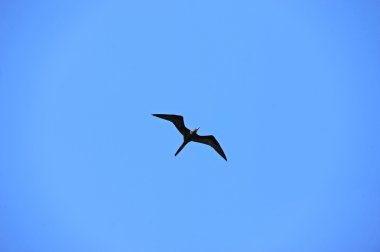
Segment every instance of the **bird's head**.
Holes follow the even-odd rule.
[[[198,133],[196,132],[198,131],[200,127],[199,127],[195,129],[194,128],[194,133]]]

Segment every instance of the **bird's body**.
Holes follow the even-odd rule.
[[[197,130],[193,130],[192,132],[190,129],[189,133],[184,135],[183,138],[184,138],[183,143],[179,148],[175,154],[176,157],[180,151],[190,142],[193,141],[194,137],[195,137],[196,133]]]
[[[184,122],[183,117],[179,115],[158,114],[154,114],[152,115],[172,122],[183,136],[183,142],[175,154],[176,157],[180,151],[190,142],[192,141],[201,143],[206,144],[212,147],[227,161],[227,158],[218,142],[215,137],[211,135],[205,136],[201,136],[197,134],[197,132],[199,128],[193,130],[189,130],[185,125]]]

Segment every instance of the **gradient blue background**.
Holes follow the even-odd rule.
[[[2,1],[0,7],[0,252],[173,251],[201,251],[320,252],[339,251],[380,252],[380,6],[378,1],[229,1],[116,1]],[[171,123],[152,117],[150,113],[174,113],[184,115],[188,128],[201,127],[199,134],[215,134],[230,160],[226,162],[207,146],[191,143],[175,158],[174,153],[182,142],[181,137]]]

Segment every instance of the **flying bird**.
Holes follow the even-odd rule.
[[[152,114],[152,115],[169,121],[173,123],[178,130],[183,136],[183,142],[175,154],[176,157],[179,153],[186,145],[187,144],[192,141],[209,145],[210,146],[215,149],[216,152],[220,155],[227,161],[227,158],[219,143],[213,135],[201,136],[197,134],[199,128],[193,129],[195,130],[190,130],[185,126],[183,116],[178,115],[166,114]]]

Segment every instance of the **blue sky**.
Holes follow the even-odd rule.
[[[380,138],[379,134],[380,82],[380,5],[375,1],[168,1],[5,1],[0,4],[0,250],[5,252],[98,251],[234,251],[288,252],[350,251],[371,252],[380,250]],[[220,142],[229,160],[225,161],[207,146],[191,143],[175,158],[174,154],[183,139],[169,122],[152,117],[151,113],[170,113],[183,115],[188,128],[200,127],[199,134],[214,134]]]

